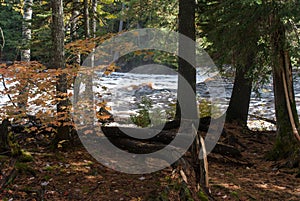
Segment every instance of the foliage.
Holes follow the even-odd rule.
[[[143,50],[139,51],[135,51],[120,57],[116,62],[116,64],[120,69],[120,71],[125,72],[129,71],[137,67],[149,64],[156,64],[166,66],[172,69],[176,70],[178,66],[178,57],[167,52],[160,51],[156,50]]]
[[[32,7],[33,11],[31,30],[32,28],[32,38],[30,46],[31,52],[31,56],[32,60],[35,60],[46,65],[46,64],[50,65],[51,55],[51,51],[50,51],[52,46],[51,39],[51,9],[50,2],[45,1],[41,1],[41,3],[34,3]]]
[[[199,114],[199,118],[208,117],[219,118],[222,114],[222,112],[218,106],[212,105],[212,104],[209,100],[203,99],[201,99],[199,105],[198,103]]]
[[[133,115],[130,116],[131,121],[138,126],[142,127],[146,127],[159,125],[164,124],[166,120],[165,116],[161,110],[157,109],[153,109],[153,104],[150,98],[143,96],[141,99],[140,103],[138,103],[138,109],[137,114]],[[166,111],[167,115],[168,116],[172,115],[172,112],[168,111]]]
[[[71,84],[73,73],[68,69],[64,70],[58,69],[44,70],[47,68],[38,62],[14,62],[14,64],[8,67],[4,64],[0,65],[1,83],[5,86],[5,90],[0,92],[0,96],[8,98],[8,101],[4,103],[0,109],[1,112],[0,119],[10,118],[13,122],[22,124],[23,119],[25,118],[27,114],[34,112],[37,118],[43,126],[42,128],[32,127],[27,131],[41,132],[43,129],[52,130],[51,128],[46,128],[49,124],[53,126],[58,126],[58,121],[55,107],[58,101],[58,95],[55,89],[57,78],[61,73],[68,72],[69,76],[68,79]],[[19,101],[26,102],[27,107],[23,109],[18,107],[17,103],[21,102]],[[25,93],[21,93],[25,87],[29,89]],[[67,98],[72,94],[63,94],[63,97]]]
[[[244,63],[250,52],[255,52],[256,65],[250,68],[250,72],[247,76],[252,78],[259,84],[263,84],[269,81],[269,75],[271,71],[270,66],[271,59],[270,56],[270,49],[269,36],[275,27],[269,27],[269,17],[275,7],[278,10],[280,18],[283,20],[288,31],[288,46],[290,47],[292,58],[296,67],[299,56],[299,6],[299,2],[295,0],[289,1],[264,1],[258,0],[236,1],[232,0],[226,1],[211,1],[203,0],[198,2],[198,21],[197,25],[198,34],[203,40],[203,45],[213,58],[220,68],[225,64],[229,64],[236,68]]]
[[[123,12],[122,18],[129,22],[129,29],[136,28],[137,26],[145,28],[146,27],[151,27],[168,28],[172,30],[176,30],[177,28],[178,3],[178,1],[170,0],[163,1],[161,0],[157,1],[153,0],[149,1],[144,1],[130,0],[126,2],[127,10]]]
[[[138,105],[138,109],[139,109],[136,115],[131,115],[130,118],[132,122],[138,126],[142,127],[146,127],[150,125],[151,123],[150,115],[149,110],[153,107],[152,105],[152,101],[149,99],[145,97],[142,97],[141,101]]]
[[[2,28],[5,42],[1,36],[0,37],[0,44],[2,45],[4,41],[5,43],[4,48],[2,54],[1,56],[0,54],[0,60],[8,61],[13,61],[18,59],[19,51],[21,42],[22,32],[22,17],[20,13],[16,11],[12,5],[4,5],[0,4],[0,27]]]

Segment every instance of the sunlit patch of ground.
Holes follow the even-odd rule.
[[[14,181],[8,185],[0,195],[0,200],[60,200],[74,200],[132,201],[143,200],[148,201],[149,197],[161,195],[168,196],[170,201],[178,201],[179,199],[175,181],[171,174],[173,168],[167,168],[161,171],[150,174],[138,175],[131,175],[117,172],[105,167],[95,160],[91,156],[83,147],[75,148],[65,151],[60,151],[53,153],[45,149],[33,147],[27,149],[34,155],[34,161],[25,163],[26,165],[18,173]],[[267,151],[271,149],[275,136],[275,132],[250,132],[235,128],[235,126],[230,126],[230,133],[236,134],[239,140],[246,148],[242,149],[242,157],[234,160],[228,157],[221,156],[216,154],[209,154],[209,164],[210,186],[212,197],[216,200],[282,200],[300,201],[300,179],[295,177],[297,170],[289,169],[280,169],[276,162],[267,161],[263,158]],[[2,172],[8,167],[7,162],[7,158],[0,158]],[[188,180],[193,180],[189,176]],[[165,189],[169,189],[167,194]],[[244,164],[238,164],[239,161]]]

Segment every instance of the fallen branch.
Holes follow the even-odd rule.
[[[209,168],[208,164],[207,155],[205,143],[203,138],[200,134],[199,136],[201,145],[203,153],[204,171],[205,169],[205,188],[208,189],[209,189],[209,177],[208,166]]]
[[[252,114],[249,114],[250,117],[265,121],[273,124],[276,125],[277,122],[274,120],[273,120],[263,117]]]

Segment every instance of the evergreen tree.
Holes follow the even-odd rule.
[[[64,43],[65,35],[64,24],[64,20],[63,5],[62,0],[51,0],[52,12],[52,53],[53,57],[52,60],[52,64],[53,68],[60,69],[65,69],[65,58]],[[71,140],[71,132],[70,125],[67,123],[70,121],[69,112],[69,101],[67,95],[67,79],[65,73],[61,73],[58,77],[58,79],[56,87],[58,103],[57,104],[57,114],[58,118],[57,121],[59,122],[56,135],[53,141],[53,148],[55,148],[59,142],[64,140],[69,141]]]
[[[270,31],[269,34],[271,49],[271,62],[273,74],[273,84],[275,99],[275,107],[277,123],[277,138],[275,146],[271,156],[273,159],[282,158],[290,158],[290,162],[294,163],[296,159],[299,160],[298,156],[300,152],[300,137],[298,131],[299,125],[299,121],[296,108],[293,84],[292,68],[289,50],[289,46],[286,35],[286,27],[284,23],[286,17],[292,17],[287,15],[285,8],[290,10],[292,15],[299,15],[299,9],[297,13],[293,13],[294,9],[290,8],[297,6],[297,1],[290,1],[286,3],[273,1],[265,5],[270,8],[268,21],[269,25],[268,27]]]
[[[291,59],[290,60],[291,39],[287,37],[288,30],[294,30],[288,27],[299,22],[299,1],[295,0],[289,1],[263,1],[259,0],[237,1],[227,1],[201,1],[206,7],[205,15],[200,15],[206,23],[201,25],[203,32],[208,40],[214,44],[209,47],[214,53],[214,58],[221,62],[222,64],[227,63],[233,65],[236,69],[235,85],[228,110],[228,116],[227,120],[235,119],[241,121],[245,124],[246,120],[250,95],[250,85],[246,85],[252,80],[257,80],[265,75],[266,69],[269,70],[269,66],[272,66],[275,101],[275,105],[277,125],[277,140],[272,155],[272,159],[290,157],[290,161],[294,161],[299,151],[299,146],[296,141],[299,141],[298,126],[299,122],[296,110],[293,87]],[[293,39],[294,44],[297,41]]]
[[[8,3],[0,3],[0,26],[2,30],[3,34],[3,38],[1,33],[0,42],[2,50],[0,56],[0,60],[7,61],[11,61],[18,60],[20,59],[20,55],[19,51],[21,47],[20,46],[22,39],[22,17],[21,13],[17,10],[17,5],[12,4]]]
[[[238,1],[229,1],[201,1],[199,10],[198,11],[200,18],[203,22],[199,22],[200,28],[203,32],[199,34],[213,44],[208,47],[208,51],[213,55],[213,58],[218,64],[221,70],[224,64],[229,64],[236,70],[233,91],[226,114],[226,121],[229,122],[236,121],[241,125],[246,126],[248,117],[249,106],[253,79],[255,79],[253,72],[257,64],[256,61],[258,50],[258,46],[257,46],[260,36],[260,28],[259,17],[260,8],[258,4],[254,2]]]

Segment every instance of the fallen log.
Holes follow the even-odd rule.
[[[166,122],[164,126],[162,125],[156,126],[151,128],[155,129],[162,128],[164,130],[168,130],[175,129],[180,127],[180,122],[181,124],[180,120],[174,120]],[[198,128],[199,131],[207,132],[209,128],[211,121],[211,117],[207,116],[209,117],[203,117],[199,119],[199,123]]]
[[[125,138],[134,140],[135,138],[132,137],[127,135],[126,133],[134,133],[137,137],[138,133],[142,133],[143,136],[148,135],[148,136],[152,136],[153,133],[157,133],[154,137],[145,139],[139,139],[139,141],[144,142],[159,142],[164,144],[168,144],[174,139],[176,135],[176,131],[168,131],[164,130],[160,131],[155,129],[147,129],[147,130],[140,128],[128,128],[110,127],[101,127],[101,129],[104,135],[109,138]],[[191,136],[186,136],[186,138],[190,137]]]
[[[148,129],[148,131],[140,128],[130,128],[108,127],[102,127],[101,129],[104,135],[116,146],[122,149],[129,151],[129,152],[138,154],[143,153],[143,154],[150,153],[160,150],[164,148],[172,142],[178,134],[184,140],[190,141],[193,134],[183,133],[177,133],[177,130],[169,131],[160,131]],[[217,154],[229,156],[237,158],[242,156],[240,151],[234,147],[229,145],[218,142],[212,151],[212,152]],[[132,133],[132,132],[136,134],[143,131],[143,135],[148,135],[144,132],[149,132],[149,136],[153,132],[157,132],[158,134],[151,138],[147,139],[138,139],[127,135],[126,133]],[[184,148],[179,145],[176,148]],[[185,144],[185,142],[182,143]]]

